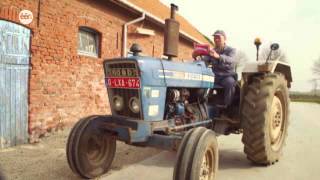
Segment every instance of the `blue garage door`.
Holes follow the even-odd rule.
[[[28,85],[29,65],[30,53],[29,49],[30,45],[30,30],[24,27],[4,20],[0,20],[0,148],[12,146],[19,144],[26,143],[28,139]]]

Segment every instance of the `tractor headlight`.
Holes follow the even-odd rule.
[[[114,109],[117,111],[121,111],[123,109],[124,103],[123,98],[119,96],[114,96],[112,100]]]
[[[138,98],[137,97],[133,97],[131,98],[130,98],[129,102],[129,106],[130,110],[134,113],[139,113],[140,111],[140,102]]]

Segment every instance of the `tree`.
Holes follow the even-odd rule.
[[[317,95],[318,87],[318,83],[319,79],[314,78],[309,81],[312,83],[313,87],[314,88],[310,91],[315,94],[313,95],[316,96]]]
[[[282,49],[278,48],[280,49],[273,51],[270,57],[270,60],[278,60],[284,62],[288,62],[288,61],[287,57],[285,53]],[[261,60],[266,60],[268,57],[270,53],[270,46],[267,47],[262,49],[260,53],[259,58]]]
[[[314,63],[312,69],[313,74],[318,78],[320,79],[320,56]]]
[[[235,58],[235,71],[236,71],[241,67],[245,65],[245,63],[249,62],[248,61],[248,56],[243,51],[239,50],[237,50]]]
[[[315,76],[314,78],[310,80],[313,85],[313,89],[314,95],[317,95],[318,87],[319,84],[318,84],[320,81],[320,57],[316,60],[315,60],[313,65],[311,69],[312,69],[312,71]]]

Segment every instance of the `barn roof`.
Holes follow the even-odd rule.
[[[148,18],[162,25],[164,25],[164,20],[170,16],[170,7],[169,7],[162,3],[158,0],[114,0],[114,2],[120,3],[135,11],[142,13],[144,12]],[[187,20],[182,16],[178,14],[177,13],[176,18],[180,23],[180,36],[181,36],[186,39],[194,42],[203,43],[209,43],[207,39]]]

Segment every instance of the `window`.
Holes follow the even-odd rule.
[[[100,34],[96,31],[92,29],[85,27],[81,27],[79,28],[78,41],[78,54],[82,55],[86,55],[95,57],[99,57],[99,52],[100,38]]]

